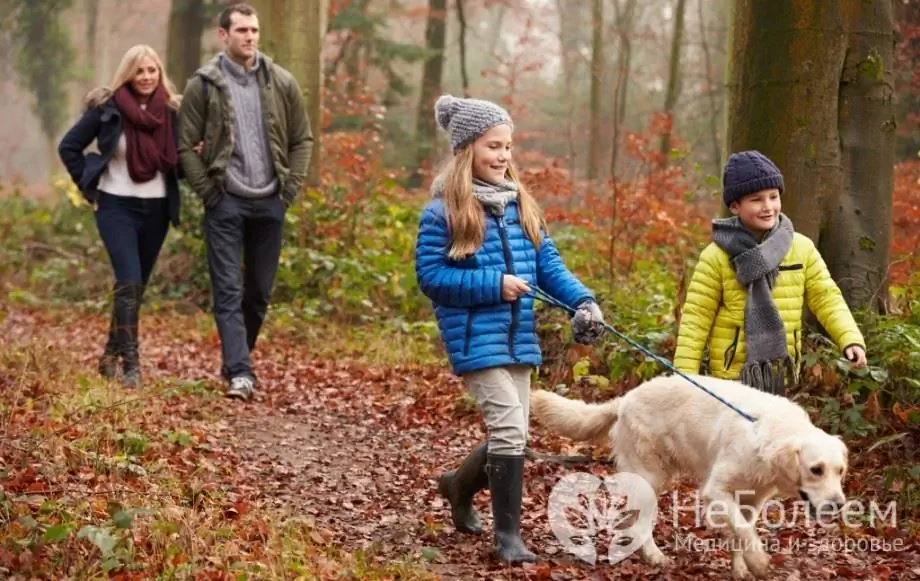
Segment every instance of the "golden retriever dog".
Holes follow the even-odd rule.
[[[752,422],[680,375],[664,375],[652,379],[605,403],[587,403],[544,390],[532,391],[531,415],[551,432],[581,442],[605,442],[612,446],[617,471],[641,475],[659,495],[673,478],[692,478],[701,489],[702,501],[721,516],[709,513],[709,522],[728,536],[731,545],[733,575],[737,578],[764,577],[769,573],[769,559],[755,528],[765,502],[776,495],[802,498],[812,514],[836,514],[846,501],[841,485],[848,468],[848,449],[841,439],[814,426],[803,408],[787,398],[755,390],[739,382],[698,375],[687,376],[756,420]],[[651,534],[641,547],[641,556],[652,565],[670,565],[673,561],[665,556]]]

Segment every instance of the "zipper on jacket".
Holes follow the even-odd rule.
[[[499,229],[502,246],[506,267],[509,274],[514,275],[515,273],[511,252],[510,245],[508,241],[506,224],[503,216],[497,216],[496,219]],[[515,354],[514,345],[514,337],[517,329],[520,307],[520,298],[511,304],[512,314],[512,321],[509,329],[508,342],[509,350],[514,361],[517,362],[518,360]]]
[[[796,371],[798,368],[800,355],[798,345],[798,329],[794,329],[794,343],[795,361]]]
[[[735,329],[735,335],[733,341],[730,345],[726,351],[723,360],[724,366],[724,370],[728,371],[732,364],[736,353],[740,332],[740,327]]]

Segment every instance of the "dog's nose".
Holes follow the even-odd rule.
[[[825,510],[833,514],[839,514],[845,506],[846,502],[844,497],[840,495],[836,495],[828,499],[825,503]]]

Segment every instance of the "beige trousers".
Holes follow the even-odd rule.
[[[502,455],[523,455],[528,437],[529,403],[532,366],[508,366],[471,372],[462,376],[467,388],[475,398],[482,414],[487,430],[488,453]]]

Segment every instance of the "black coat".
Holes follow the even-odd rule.
[[[123,130],[123,117],[112,98],[99,106],[88,108],[82,117],[63,137],[58,147],[58,153],[70,176],[85,198],[91,203],[97,201],[98,197],[97,187],[100,176],[115,152]],[[169,219],[174,226],[179,226],[180,206],[179,182],[181,169],[178,164],[164,175],[166,188]],[[174,139],[178,148],[178,117],[177,112],[170,110]],[[99,152],[83,153],[93,140],[97,141]]]

